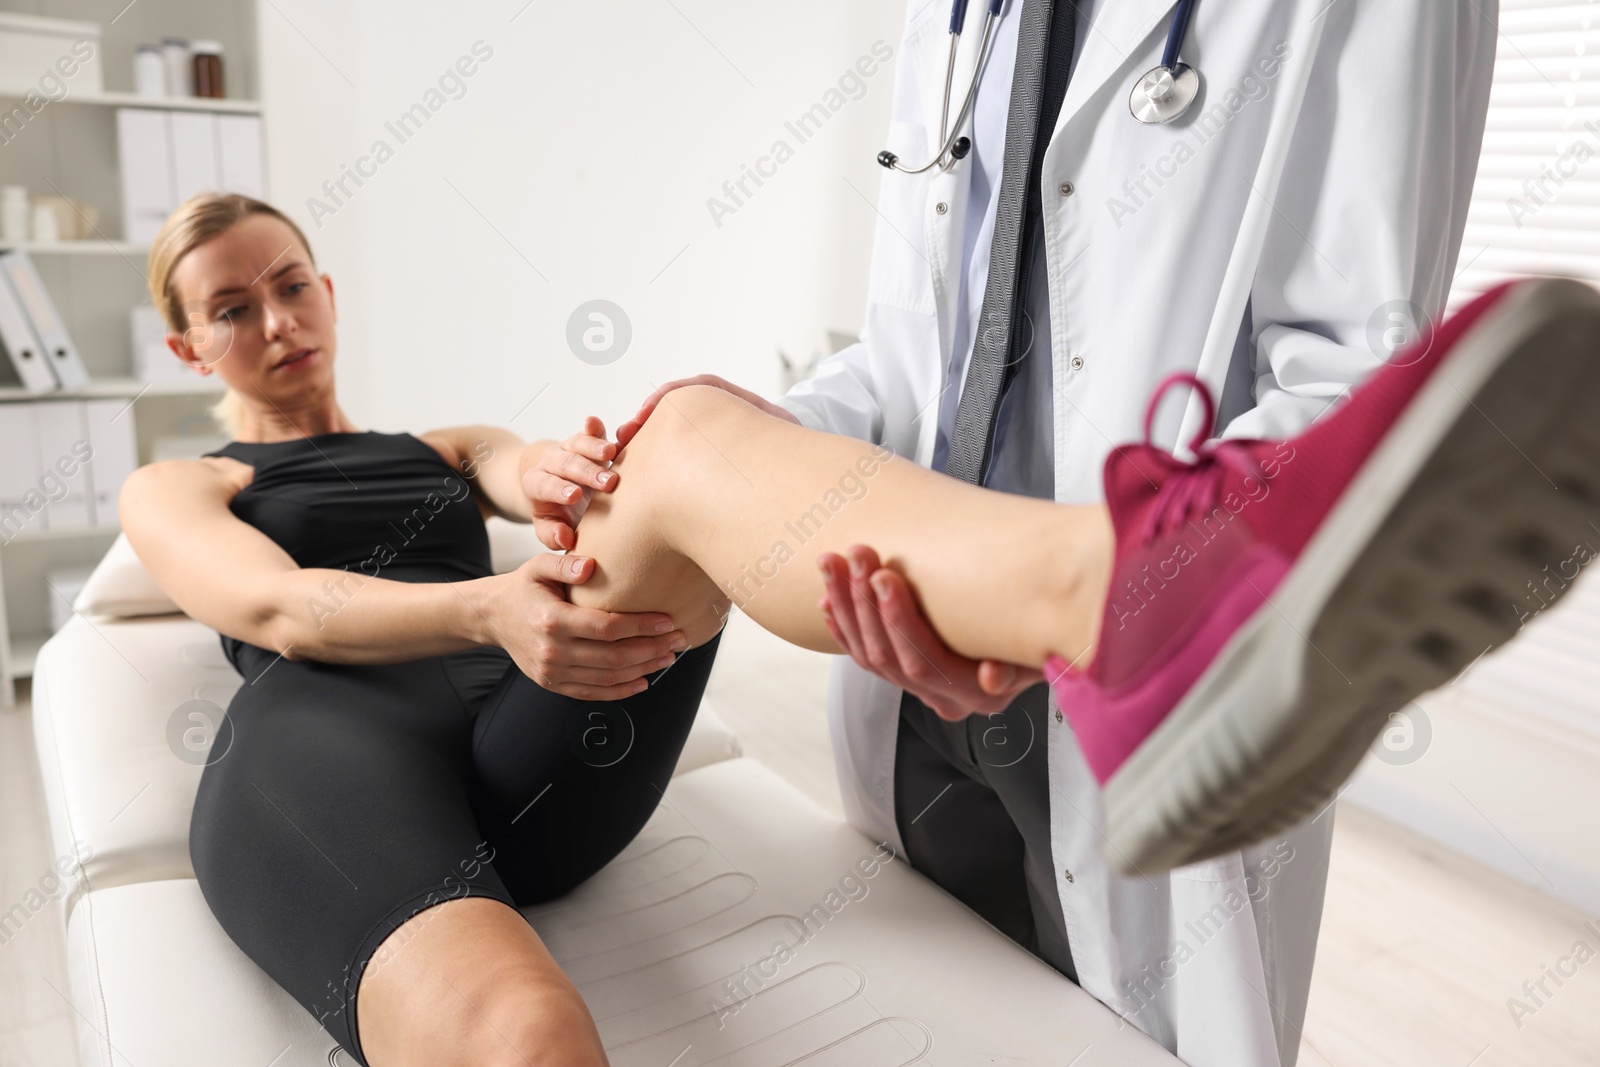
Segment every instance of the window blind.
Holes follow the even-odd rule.
[[[1600,3],[1569,0],[1501,0],[1495,69],[1483,145],[1449,305],[1452,310],[1505,278],[1528,275],[1565,275],[1600,284]]]
[[[1576,0],[1501,0],[1496,60],[1483,147],[1449,304],[1450,311],[1507,277],[1562,274],[1600,285],[1600,2]],[[1600,586],[1585,561],[1568,596],[1530,622],[1518,641],[1486,657],[1460,680],[1458,697],[1522,730],[1533,730],[1600,753]],[[1518,606],[1521,611],[1537,608],[1539,601],[1531,592]],[[1590,552],[1600,556],[1600,534],[1585,539]]]

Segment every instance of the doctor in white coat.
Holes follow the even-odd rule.
[[[1437,317],[1450,290],[1481,143],[1497,33],[1495,0],[1199,0],[1181,54],[1201,72],[1206,88],[1186,119],[1167,126],[1137,123],[1127,105],[1135,81],[1162,58],[1172,0],[1079,0],[1078,57],[1041,166],[1049,327],[1028,358],[1048,352],[1053,407],[1054,499],[1067,504],[1102,500],[1101,466],[1112,446],[1140,439],[1145,406],[1160,379],[1174,370],[1199,371],[1222,399],[1223,436],[1278,437],[1297,433],[1379,363],[1420,314]],[[1101,858],[1099,791],[1066,726],[1049,716],[1050,851],[1080,986],[1196,1067],[1268,1067],[1296,1062],[1322,905],[1333,814],[1325,813],[1280,839],[1151,878],[1119,876]],[[997,27],[973,120],[974,152],[948,171],[883,175],[862,340],[838,354],[778,402],[809,427],[880,442],[927,465],[934,456],[939,414],[958,395],[985,273],[1021,2],[1011,0]],[[841,656],[831,678],[828,713],[848,819],[873,839],[898,842],[893,769],[901,688]],[[935,153],[948,48],[946,5],[912,0],[898,61],[888,149],[915,167]],[[958,57],[953,113],[974,67],[984,8],[970,5]],[[1179,439],[1180,405],[1156,421],[1156,443],[1172,448]],[[1281,163],[1262,168],[1275,127]],[[980,211],[976,242],[962,239]]]
[[[1142,438],[1144,409],[1158,382],[1174,371],[1196,372],[1221,399],[1222,436],[1277,438],[1297,433],[1376,367],[1423,315],[1436,319],[1450,290],[1481,142],[1497,34],[1497,0],[1199,0],[1180,57],[1201,72],[1205,89],[1186,117],[1169,125],[1141,125],[1129,111],[1130,91],[1162,55],[1174,0],[1077,0],[1076,54],[1063,102],[1042,160],[1043,266],[1030,307],[1032,388],[1043,382],[1049,404],[1003,403],[996,447],[1012,420],[1046,419],[1040,453],[1060,503],[1100,502],[1102,461],[1114,446]],[[1122,877],[1102,857],[1100,792],[1052,698],[1044,727],[1048,766],[1048,852],[1077,980],[1084,989],[1194,1067],[1275,1067],[1296,1062],[1320,920],[1333,816],[1327,810],[1282,838],[1153,877]],[[998,23],[973,115],[971,154],[948,169],[883,174],[862,337],[778,402],[807,427],[875,441],[932,466],[960,393],[987,272],[1022,0],[1009,0]],[[947,700],[952,681],[976,692],[971,676],[930,685],[908,681],[916,654],[874,674],[859,646],[836,660],[829,691],[830,726],[847,817],[860,831],[905,850],[896,813],[896,746],[904,688],[928,701]],[[949,6],[936,0],[909,0],[886,147],[914,167],[934,156],[946,73]],[[985,5],[971,3],[956,60],[953,114],[976,65]],[[1155,423],[1154,443],[1170,449],[1191,435],[1199,405],[1164,404]]]

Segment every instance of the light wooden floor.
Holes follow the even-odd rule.
[[[1582,928],[1590,917],[1477,865],[1444,852],[1363,811],[1342,803],[1337,812],[1331,875],[1300,1061],[1306,1067],[1509,1067],[1559,1067],[1600,1064],[1600,955],[1591,960],[1550,997],[1543,1008],[1515,1024],[1505,1002],[1582,941],[1600,953],[1600,939]],[[823,708],[827,658],[791,648],[737,616],[726,633],[708,696],[740,736],[747,754],[765,762],[835,814],[840,808]],[[0,1067],[63,1067],[74,1062],[61,931],[43,912],[0,949]],[[19,900],[52,863],[26,705],[0,713],[0,912]]]

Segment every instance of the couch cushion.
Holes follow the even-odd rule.
[[[327,1067],[335,1043],[311,1015],[245,955],[216,922],[194,878],[178,878],[94,890],[83,898],[68,920],[67,952],[80,1064],[100,1067],[136,1065],[270,1064],[274,1067]],[[353,1057],[341,1056],[339,1065],[355,1065]]]
[[[133,619],[73,618],[39,650],[32,696],[34,729],[56,855],[88,854],[76,881],[68,887],[65,906],[69,912],[84,891],[149,880],[193,877],[188,848],[189,823],[211,733],[242,680],[223,655],[216,632],[183,614]],[[680,771],[739,754],[737,739],[711,708],[701,708],[680,763]]]
[[[651,823],[617,860],[562,901],[524,911],[592,1008],[613,1067],[806,1064],[810,1067],[893,1067],[914,1062],[1115,1065],[1177,1064],[1177,1059],[1058,973],[1002,935],[883,847],[837,821],[759,762],[741,758],[706,767],[675,781]]]
[[[1172,1067],[1178,1060],[872,842],[832,818],[760,764],[735,758],[678,777],[647,828],[616,861],[562,901],[524,911],[595,1013],[613,1067],[699,1067],[710,1064],[768,1067],[804,1061],[808,1067],[893,1067],[918,1061],[943,1064],[1012,1063]],[[223,1063],[272,1063],[274,1067],[322,1067],[335,1046],[309,1015],[244,957],[220,930],[192,879],[95,890],[72,915],[69,937],[73,991],[85,1063],[108,1067],[126,1062],[185,1067]]]
[[[218,719],[242,681],[222,654],[216,632],[182,615],[93,621],[77,614],[39,650],[32,693],[33,725],[55,849],[89,854],[65,900],[69,914],[84,890],[147,880],[193,876],[188,853],[188,828],[205,754],[182,746],[183,731],[196,729],[189,712],[209,710]],[[169,726],[176,718],[179,748],[169,745]],[[190,732],[186,740],[196,744],[201,735]]]
[[[136,554],[124,533],[119,532],[105,554],[92,570],[73,602],[74,611],[96,616],[128,617],[179,613],[180,609],[155,581]]]

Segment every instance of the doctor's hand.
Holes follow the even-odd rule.
[[[617,428],[617,447],[624,447],[633,438],[665,396],[674,389],[692,385],[707,385],[716,387],[737,396],[768,414],[800,426],[799,419],[782,407],[767,400],[757,394],[733,384],[718,376],[710,374],[700,374],[692,377],[670,381],[659,387],[647,397],[636,414]]]
[[[853,545],[843,555],[822,552],[817,563],[824,576],[825,593],[821,603],[827,628],[834,639],[860,666],[914,694],[941,718],[956,721],[975,713],[988,714],[1003,710],[1018,693],[1044,679],[1040,671],[998,661],[969,659],[951,650],[936,633],[921,610],[903,576],[882,564],[869,546]]]
[[[545,449],[534,466],[525,471],[522,477],[522,489],[529,499],[536,536],[549,549],[560,552],[576,546],[576,528],[594,491],[613,491],[620,476],[606,468],[620,446],[606,440],[603,423],[597,417],[588,416],[583,431],[568,438],[558,446]]]

